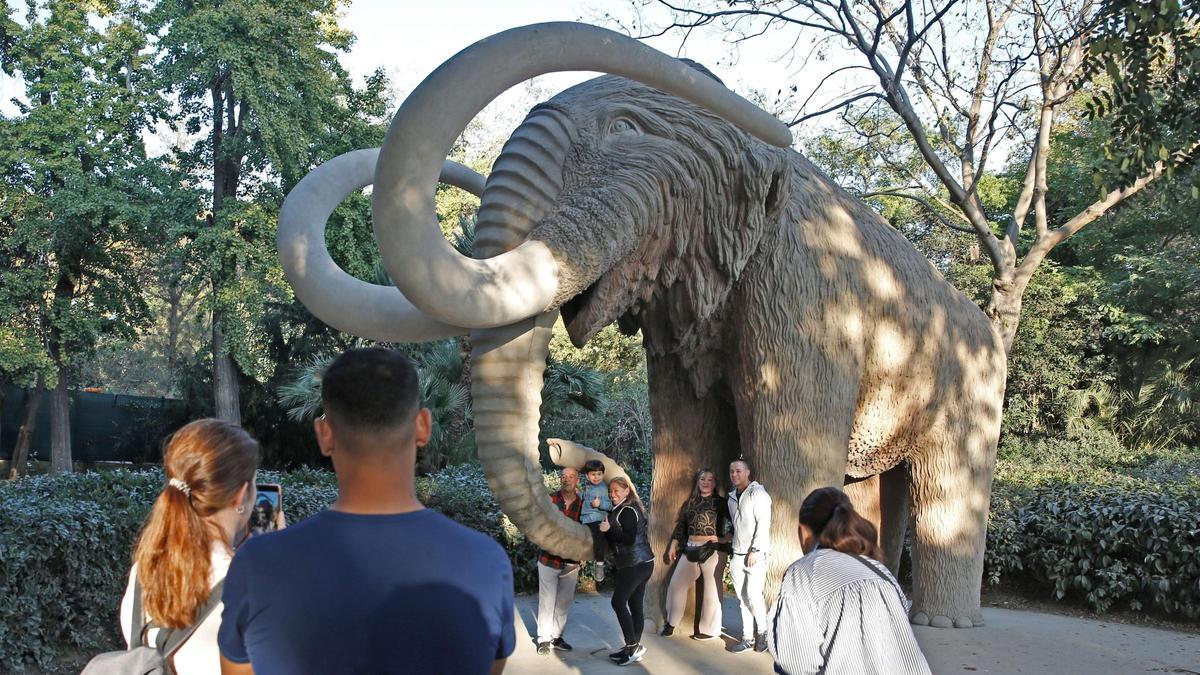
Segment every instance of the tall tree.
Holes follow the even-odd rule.
[[[959,0],[848,3],[831,0],[699,0],[681,5],[659,0],[671,15],[657,35],[674,30],[685,34],[705,26],[720,27],[737,44],[768,32],[790,31],[797,45],[812,45],[812,52],[800,56],[808,66],[844,49],[847,64],[832,69],[811,92],[796,92],[792,126],[866,102],[886,108],[913,138],[925,168],[889,191],[933,203],[940,201],[958,225],[973,231],[992,266],[992,286],[986,310],[1009,350],[1018,329],[1024,292],[1050,250],[1191,156],[1189,150],[1159,157],[1158,148],[1137,174],[1102,191],[1079,211],[1057,219],[1047,206],[1050,193],[1048,170],[1053,138],[1065,105],[1093,84],[1086,66],[1090,42],[1110,16],[1091,0],[1064,0],[1048,3],[1025,0],[982,0],[970,3]],[[1013,156],[1025,158],[1018,197],[1008,209],[988,211],[978,190],[990,167]],[[1188,138],[1180,147],[1193,148],[1196,138]],[[1146,143],[1161,144],[1161,139],[1143,138]]]
[[[175,95],[188,132],[205,134],[183,160],[211,189],[208,214],[188,239],[188,251],[201,265],[211,287],[213,391],[216,415],[224,420],[241,421],[239,380],[242,373],[258,373],[253,323],[260,318],[268,286],[280,284],[276,274],[272,279],[275,215],[282,187],[294,184],[310,165],[312,143],[338,131],[337,122],[344,119],[349,84],[347,75],[337,62],[336,52],[348,49],[353,37],[336,23],[345,0],[199,0],[160,0],[152,13],[156,33],[160,35],[158,65],[164,89]]]
[[[144,90],[147,64],[141,54],[147,43],[134,15],[113,3],[85,3],[68,0],[51,0],[44,3],[28,2],[23,22],[14,21],[6,10],[2,62],[7,74],[22,78],[25,90],[16,116],[0,120],[0,179],[9,198],[0,203],[3,238],[0,242],[0,288],[4,288],[1,312],[19,317],[38,339],[25,342],[44,350],[53,367],[51,399],[51,472],[72,470],[68,391],[74,364],[91,353],[102,335],[133,339],[137,325],[145,320],[146,309],[135,278],[147,229],[137,194],[146,160],[141,137],[158,101]]]

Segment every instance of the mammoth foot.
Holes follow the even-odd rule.
[[[926,626],[937,628],[965,628],[980,627],[984,625],[982,615],[977,609],[974,616],[964,614],[952,615],[941,613],[931,613],[914,607],[910,620],[913,625]]]

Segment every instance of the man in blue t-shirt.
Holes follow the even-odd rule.
[[[322,378],[323,415],[313,423],[321,452],[331,458],[337,476],[339,496],[331,508],[286,529],[249,540],[237,552],[225,578],[224,609],[218,640],[224,674],[369,673],[499,673],[515,646],[512,569],[505,552],[494,540],[423,507],[414,494],[415,449],[428,441],[431,429],[430,412],[419,407],[416,372],[411,360],[396,351],[374,348],[347,351],[331,364]]]

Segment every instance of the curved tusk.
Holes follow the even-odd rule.
[[[287,197],[280,212],[277,245],[283,271],[298,298],[315,316],[336,329],[373,340],[393,342],[420,342],[464,335],[468,330],[436,320],[414,307],[397,288],[368,283],[346,273],[332,260],[325,243],[325,224],[335,208],[350,194],[372,183],[380,148],[372,148],[345,153],[319,166],[296,185]],[[455,162],[445,161],[440,180],[478,195],[482,194],[485,178],[472,170]]]
[[[377,167],[372,203],[374,227],[384,264],[396,285],[420,308],[443,322],[477,328],[509,325],[553,308],[558,282],[558,266],[549,248],[538,240],[528,240],[512,251],[480,261],[459,255],[432,225],[434,173],[465,126],[484,106],[509,87],[536,76],[556,71],[597,70],[634,79],[702,106],[771,144],[790,146],[790,130],[779,121],[694,68],[630,38],[605,29],[574,23],[547,23],[516,28],[479,41],[445,62],[419,85],[398,110],[389,129]]]
[[[581,471],[585,463],[591,460],[598,460],[605,466],[604,481],[607,482],[616,477],[624,477],[633,487],[633,482],[623,468],[608,456],[589,447],[568,440],[555,438],[546,438],[551,462],[557,466],[574,468]]]

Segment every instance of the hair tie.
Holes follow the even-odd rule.
[[[191,490],[187,483],[181,479],[173,477],[169,479],[168,483],[170,487],[174,487],[190,498],[190,494]]]

